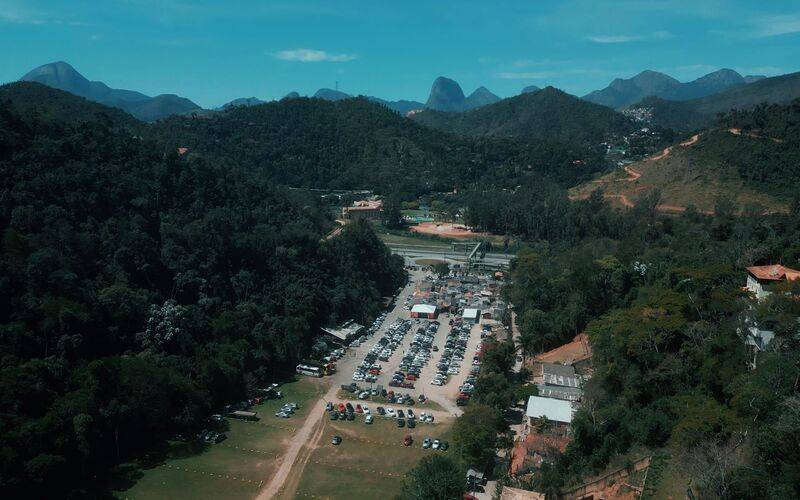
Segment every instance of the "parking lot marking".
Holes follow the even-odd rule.
[[[174,470],[193,473],[224,479],[251,484],[260,484],[255,481],[249,479],[233,477],[229,476],[206,471],[199,471],[194,469],[190,469],[182,467],[169,464],[165,464],[164,467]]]
[[[395,473],[372,470],[358,468],[356,467],[350,467],[345,465],[333,464],[329,462],[313,461],[314,464],[332,468],[336,468],[349,470],[364,473],[371,474],[375,474],[387,477],[400,478],[404,477],[404,475]]]

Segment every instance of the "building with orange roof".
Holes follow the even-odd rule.
[[[380,217],[382,209],[382,200],[361,200],[353,203],[353,205],[342,209],[342,218],[349,221],[362,219],[369,220],[377,219]]]
[[[778,264],[770,264],[772,265],[752,266],[746,268],[748,274],[746,288],[749,292],[753,294],[757,300],[762,300],[770,295],[777,284],[787,281],[793,281],[800,278],[800,271]]]
[[[589,365],[592,357],[592,351],[588,341],[588,336],[585,332],[575,336],[571,342],[558,347],[550,351],[538,355],[534,358],[534,362],[541,363],[561,364],[578,367],[584,367]]]

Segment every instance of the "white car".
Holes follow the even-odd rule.
[[[394,409],[392,408],[386,408],[386,415],[391,418],[395,418],[396,417],[396,413]]]
[[[367,415],[365,418],[365,424],[370,424],[373,422],[373,418],[372,415]]]
[[[371,413],[370,409],[365,405],[363,407],[362,405],[363,413],[366,415],[370,415]]]
[[[438,449],[440,445],[440,441],[439,439],[435,439],[432,444],[432,449]]]

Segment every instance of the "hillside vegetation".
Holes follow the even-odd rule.
[[[512,186],[530,172],[549,174],[567,186],[604,168],[604,158],[578,147],[569,147],[550,141],[521,141],[497,138],[475,139],[463,138],[422,126],[364,98],[353,98],[332,102],[318,99],[298,98],[248,107],[240,107],[202,118],[174,117],[155,124],[150,132],[169,147],[188,147],[191,152],[231,163],[261,170],[274,182],[299,187],[354,189],[374,189],[381,192],[414,194],[429,191],[450,191],[454,188],[482,181]],[[583,160],[581,167],[575,168],[574,160]]]
[[[670,101],[655,97],[648,97],[631,108],[651,108],[653,124],[678,130],[694,130],[712,125],[719,113],[725,113],[734,109],[744,110],[751,109],[762,103],[777,104],[787,104],[800,96],[800,72],[763,79],[750,84],[736,86],[717,94],[686,101]]]
[[[104,111],[95,121],[96,105],[49,90],[34,114],[28,101],[21,110],[7,101],[0,101],[0,360],[0,490],[5,498],[93,498],[114,466],[140,457],[176,434],[194,436],[214,409],[245,397],[248,391],[290,371],[297,362],[310,354],[318,327],[351,318],[364,322],[377,316],[383,299],[405,281],[401,258],[391,255],[366,223],[350,225],[333,241],[321,241],[334,224],[318,199],[275,188],[264,170],[163,153],[159,144],[112,127]],[[73,123],[59,121],[66,109],[81,118]]]
[[[604,106],[587,102],[552,87],[548,87],[539,91],[529,92],[462,113],[450,113],[428,110],[412,115],[415,121],[436,128],[468,136],[479,137],[485,136],[558,141],[565,144],[580,145],[595,145],[611,135],[628,133],[637,127],[633,122],[621,114]]]
[[[35,82],[16,82],[0,86],[0,102],[5,101],[11,105],[22,118],[34,117],[39,118],[45,123],[56,122],[104,121],[115,125],[133,127],[141,124],[134,117],[124,111],[93,102],[65,91],[57,90]]]

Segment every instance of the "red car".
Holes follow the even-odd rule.
[[[374,368],[369,370],[369,373],[374,375],[378,375],[380,374],[380,370]]]
[[[416,381],[417,379],[416,375],[410,374],[406,376],[406,379],[410,381]]]
[[[409,446],[413,443],[413,439],[411,435],[406,435],[403,441],[404,446]]]
[[[363,413],[363,409],[360,404],[357,404],[355,408],[355,412],[358,413]]]
[[[344,403],[339,403],[338,408],[338,409],[340,413],[344,413],[346,409]]]

